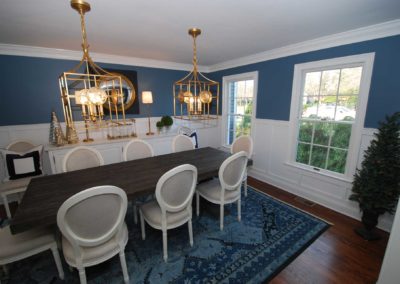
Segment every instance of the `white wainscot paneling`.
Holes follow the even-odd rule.
[[[273,120],[257,119],[254,136],[254,153],[253,157],[254,163],[249,173],[252,176],[287,191],[359,220],[361,219],[361,214],[357,203],[349,200],[352,186],[351,181],[343,180],[311,172],[288,164],[291,137],[289,122],[285,121],[277,121]],[[374,129],[363,129],[361,146],[358,153],[358,164],[360,167],[364,153],[373,138]],[[393,215],[386,214],[380,217],[378,227],[390,232],[391,225],[393,221]]]

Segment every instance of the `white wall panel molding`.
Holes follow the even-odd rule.
[[[290,146],[290,129],[288,121],[278,121],[263,119],[257,119],[256,122],[257,127],[254,146],[255,152],[253,156],[254,165],[249,172],[249,175],[289,192],[307,199],[353,218],[360,220],[361,214],[357,203],[349,200],[352,185],[351,180],[339,179],[336,177],[326,176],[306,170],[288,163],[287,156],[287,152]],[[357,154],[359,155],[358,160],[362,160],[364,151],[368,146],[376,129],[365,128],[362,132],[362,141],[361,146]],[[392,215],[385,215],[380,218],[378,227],[390,232],[392,221]]]
[[[0,55],[8,55],[23,56],[45,58],[69,60],[81,60],[82,56],[82,51],[60,49],[31,46],[4,44],[0,43]],[[147,67],[156,68],[189,71],[194,67],[190,64],[186,64],[164,61],[149,59],[123,56],[92,52],[91,56],[94,61],[98,63],[105,63]],[[203,66],[199,66],[199,70],[202,72],[207,72],[208,68]]]
[[[370,26],[335,34],[295,44],[255,54],[209,66],[208,65],[209,72],[213,72],[241,66],[265,61],[289,56],[338,46],[365,41],[392,36],[400,34],[400,19]]]

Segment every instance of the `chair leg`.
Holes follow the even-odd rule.
[[[244,181],[244,194],[246,198],[247,196],[247,177]]]
[[[133,209],[134,219],[134,223],[137,224],[138,222],[137,209],[137,205],[136,207],[135,201],[131,202],[133,203]]]
[[[241,199],[240,196],[237,202],[237,203],[238,209],[237,207],[238,215],[238,220],[240,223],[241,219]]]
[[[12,215],[11,217],[11,212],[9,206],[7,196],[6,194],[2,194],[3,203],[6,211],[7,218],[11,219]]]
[[[124,283],[129,283],[129,275],[128,273],[126,261],[124,251],[120,251],[119,255],[122,269],[124,279]]]
[[[189,234],[190,245],[193,246],[193,236],[192,223],[191,218],[188,222],[188,226]]]
[[[78,267],[79,276],[80,280],[80,284],[87,284],[86,276],[85,272],[85,268],[83,267]]]
[[[196,192],[196,215],[199,216],[199,202],[200,204],[199,200],[200,198],[199,197],[199,193]]]
[[[163,257],[165,262],[167,262],[168,256],[167,239],[167,230],[163,230],[162,232],[163,238]]]
[[[222,232],[223,228],[224,224],[223,225],[224,221],[224,204],[221,204],[220,207],[220,229]]]
[[[64,278],[64,273],[60,257],[57,246],[57,244],[55,244],[51,249],[56,265],[59,274],[59,278],[63,280]]]
[[[139,210],[141,223],[141,230],[142,236],[142,240],[145,240],[145,226],[143,214],[141,210]]]

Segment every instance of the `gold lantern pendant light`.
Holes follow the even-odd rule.
[[[189,74],[180,80],[174,83],[173,89],[174,105],[174,118],[193,120],[198,120],[217,119],[219,111],[219,83],[210,79],[205,76],[198,70],[197,61],[197,57],[196,38],[201,34],[201,30],[196,28],[191,28],[188,32],[193,38],[193,69]],[[216,107],[215,114],[211,114],[211,109],[213,101]]]
[[[90,11],[90,4],[82,0],[71,0],[71,7],[80,14],[82,38],[82,44],[83,56],[79,64],[69,71],[63,73],[59,78],[61,96],[67,131],[67,139],[68,143],[74,143],[78,142],[74,120],[74,116],[80,115],[84,122],[86,137],[83,141],[86,142],[94,141],[89,136],[89,129],[97,129],[108,126],[104,119],[105,119],[103,108],[105,104],[109,110],[109,124],[126,125],[124,105],[118,105],[118,101],[123,101],[122,79],[119,75],[111,73],[103,69],[94,63],[89,54],[89,46],[87,40],[84,14]],[[119,112],[122,112],[122,118],[120,118]]]

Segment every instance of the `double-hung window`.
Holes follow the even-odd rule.
[[[296,164],[310,170],[340,177],[349,177],[354,174],[365,114],[373,62],[373,53],[295,65],[291,112],[291,121],[294,140],[291,160]]]
[[[252,127],[253,120],[254,122],[258,72],[251,72],[242,74],[227,76],[223,78],[223,132],[223,145],[228,146],[238,137],[242,135],[251,135]]]

